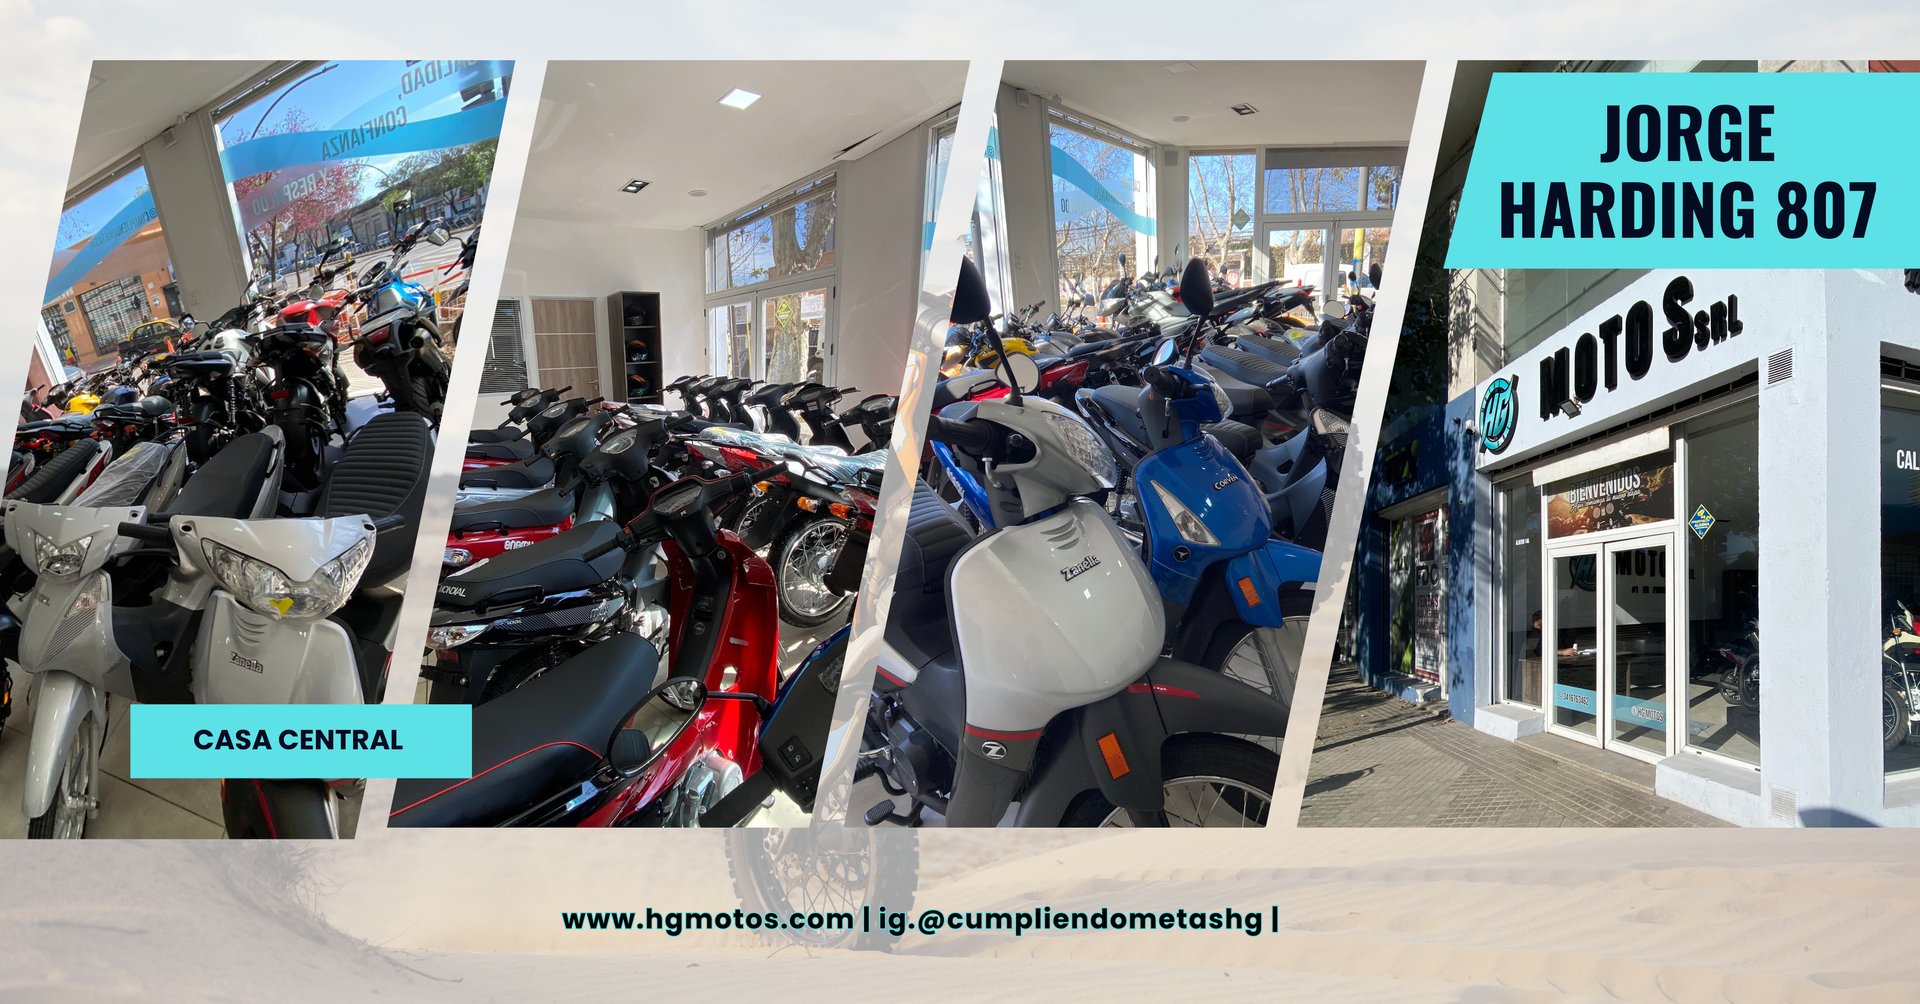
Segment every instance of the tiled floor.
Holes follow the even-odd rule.
[[[130,779],[128,775],[127,702],[114,698],[109,704],[109,727],[102,760],[98,813],[88,825],[87,837],[224,838],[217,780]],[[28,826],[22,803],[32,712],[25,704],[26,680],[16,679],[16,710],[0,733],[0,838],[25,838]]]
[[[1416,706],[1363,685],[1351,667],[1337,668],[1328,689],[1300,819],[1301,826],[1406,827],[1615,827],[1722,826],[1718,820],[1651,794],[1652,768],[1618,754],[1593,751],[1607,760],[1575,761],[1584,748],[1563,756],[1543,750],[1538,742],[1509,743],[1450,719],[1441,708]]]

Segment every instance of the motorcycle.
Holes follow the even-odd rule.
[[[1026,395],[1039,376],[1029,357],[1000,352],[1011,393],[1006,398],[953,405],[930,420],[929,435],[994,468],[996,489],[1018,502],[1019,521],[977,539],[937,496],[922,487],[909,522],[863,739],[859,777],[877,776],[888,792],[911,802],[904,815],[888,800],[867,811],[865,822],[920,824],[927,808],[942,813],[951,826],[995,826],[1010,816],[1015,825],[1264,825],[1269,811],[1278,754],[1237,736],[1283,736],[1288,710],[1277,699],[1217,672],[1162,657],[1165,608],[1145,564],[1096,497],[1114,487],[1112,458],[1083,420],[1058,404]],[[970,261],[963,264],[952,313],[957,324],[984,320],[989,310],[984,280]]]
[[[664,544],[674,583],[669,669],[665,681],[654,685],[660,654],[653,644],[633,633],[618,632],[474,709],[474,773],[472,778],[398,781],[389,826],[693,826],[725,796],[765,769],[756,721],[772,719],[779,686],[771,569],[730,532],[719,529],[711,510],[750,489],[751,475],[733,475],[712,481],[684,478],[656,492],[647,511],[623,528],[602,522],[538,546],[546,559],[492,571],[493,561],[444,578],[439,601],[482,614],[508,593],[560,595],[604,581],[608,567]]]
[[[441,247],[451,239],[445,228],[423,221],[410,228],[396,244],[390,259],[375,264],[361,275],[352,300],[365,306],[367,316],[352,339],[354,362],[363,371],[381,379],[395,410],[424,414],[437,425],[445,399],[450,368],[432,294],[423,286],[403,277],[406,259],[422,239]],[[467,251],[462,240],[462,261]]]

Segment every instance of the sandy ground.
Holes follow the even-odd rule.
[[[1197,842],[1192,835],[1133,834],[1078,841],[1068,833],[922,832],[920,905],[953,909],[1030,907],[1279,907],[1279,933],[949,935],[910,939],[888,954],[750,944],[738,935],[561,934],[559,908],[732,908],[715,834],[572,834],[563,848],[539,834],[384,834],[381,839],[307,849],[305,862],[237,844],[117,842],[74,848],[70,868],[12,868],[0,928],[11,965],[0,971],[0,999],[151,999],[283,999],[550,1000],[684,993],[842,999],[865,986],[896,994],[994,1000],[1126,995],[1337,1000],[1911,1000],[1920,990],[1920,968],[1904,935],[1920,923],[1920,836],[1900,832],[1514,831],[1270,831]]]

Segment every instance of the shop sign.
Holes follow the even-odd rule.
[[[1538,420],[1544,423],[1578,418],[1583,407],[1602,395],[1644,379],[1661,360],[1670,365],[1684,362],[1690,356],[1743,333],[1738,296],[1730,295],[1695,308],[1698,297],[1691,279],[1679,274],[1666,283],[1658,308],[1667,326],[1656,331],[1654,304],[1644,299],[1600,322],[1593,331],[1581,333],[1559,348],[1541,357],[1538,382],[1532,391]],[[1518,420],[1517,394],[1519,374],[1498,377],[1488,384],[1480,403],[1481,450],[1500,454],[1511,443]]]
[[[1548,536],[1560,537],[1611,530],[1672,519],[1674,515],[1674,467],[1669,454],[1662,454],[1584,475],[1553,487],[1545,497]]]

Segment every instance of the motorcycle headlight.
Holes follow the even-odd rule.
[[[316,619],[330,615],[346,602],[371,558],[374,540],[366,535],[320,568],[311,579],[295,582],[278,568],[211,541],[205,541],[203,547],[208,566],[219,581],[240,603],[257,612],[279,619]]]
[[[472,563],[474,559],[472,552],[468,549],[450,547],[443,549],[443,564],[455,568],[462,568]]]
[[[431,628],[429,635],[430,647],[441,650],[455,648],[482,635],[490,628],[491,624],[470,624],[466,625],[445,625]]]
[[[1178,532],[1189,543],[1209,547],[1218,547],[1218,541],[1201,519],[1179,500],[1172,492],[1156,481],[1148,482],[1171,516]]]
[[[1117,483],[1117,463],[1112,453],[1085,422],[1072,414],[1058,411],[1047,411],[1046,416],[1047,422],[1066,447],[1070,456],[1084,468],[1104,488],[1113,488]]]
[[[50,538],[33,531],[29,531],[32,535],[38,572],[55,578],[66,578],[78,573],[83,565],[87,550],[93,539],[93,534],[65,544],[55,544]]]

